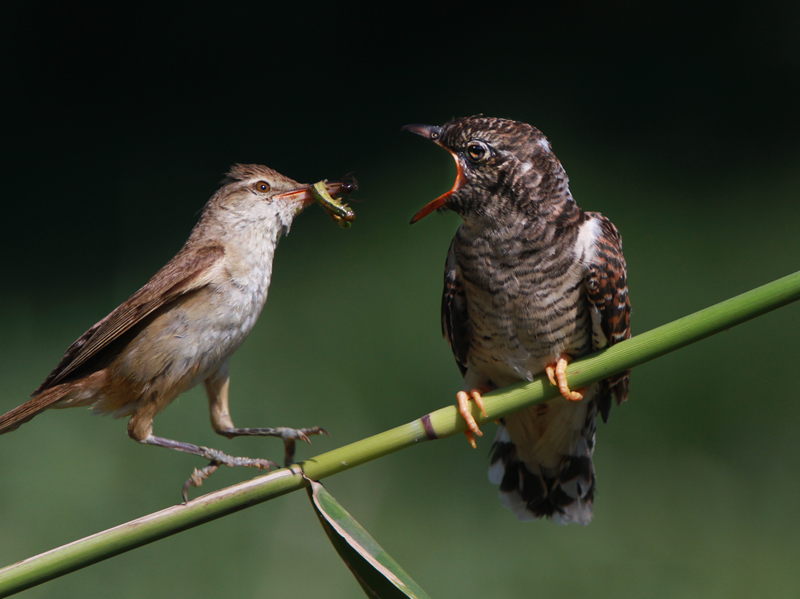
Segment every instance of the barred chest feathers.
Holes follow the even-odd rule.
[[[526,247],[525,239],[516,236],[501,240],[489,240],[484,232],[471,236],[467,227],[460,228],[454,243],[456,262],[463,282],[469,320],[470,366],[479,371],[496,386],[505,386],[521,379],[530,380],[558,355],[565,352],[577,358],[590,352],[592,345],[592,319],[585,286],[588,265],[594,258],[599,230],[598,220],[589,217],[561,236],[558,242],[539,249]]]

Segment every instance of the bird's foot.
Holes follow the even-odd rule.
[[[229,438],[240,436],[271,436],[281,438],[284,443],[285,454],[284,465],[287,467],[294,463],[294,458],[296,443],[299,440],[304,441],[310,444],[309,436],[323,434],[330,436],[326,430],[320,427],[315,427],[295,429],[286,427],[278,427],[274,428],[233,428],[221,431],[219,433]]]
[[[303,428],[299,429],[293,429],[284,427],[280,427],[276,430],[282,431],[280,436],[284,443],[285,455],[284,462],[284,466],[288,467],[294,463],[294,457],[297,440],[301,440],[311,444],[308,435],[318,435],[322,434],[330,436],[326,430],[320,427]]]
[[[280,467],[270,460],[231,456],[219,450],[155,436],[151,434],[139,442],[146,444],[172,449],[204,458],[210,461],[209,465],[201,469],[195,469],[192,475],[184,484],[182,494],[184,503],[188,503],[188,490],[192,487],[198,487],[221,465],[233,467],[252,467],[269,470]]]
[[[459,412],[467,423],[468,429],[464,433],[468,441],[473,448],[477,447],[475,439],[475,435],[479,436],[483,435],[471,412],[469,404],[470,398],[474,401],[476,405],[481,411],[484,417],[486,416],[482,394],[492,390],[491,386],[484,385],[473,389],[468,392],[462,391],[458,392],[457,397],[457,401]]]
[[[209,477],[219,467],[219,463],[211,462],[209,465],[201,469],[195,468],[191,476],[184,484],[182,490],[182,495],[184,504],[188,504],[188,492],[191,487],[200,487],[203,481]]]
[[[584,398],[586,389],[582,388],[575,391],[570,390],[567,381],[566,372],[566,368],[570,360],[569,356],[565,354],[561,354],[557,362],[547,365],[545,371],[551,384],[558,387],[560,392],[564,398],[570,401],[578,401]]]
[[[253,467],[259,469],[265,469],[269,471],[273,469],[278,469],[279,465],[273,461],[263,459],[231,456],[215,449],[199,446],[202,454],[197,454],[210,460],[209,465],[201,469],[195,469],[191,477],[184,483],[182,492],[184,503],[188,503],[188,490],[192,487],[200,487],[205,480],[222,465],[233,467]]]

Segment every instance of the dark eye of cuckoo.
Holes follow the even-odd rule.
[[[490,156],[490,149],[484,142],[478,141],[472,141],[467,144],[465,153],[469,161],[473,163],[479,163],[485,161]]]

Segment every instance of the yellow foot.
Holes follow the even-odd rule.
[[[560,392],[564,398],[570,401],[578,401],[583,399],[586,389],[582,388],[576,391],[571,391],[568,385],[565,371],[570,359],[566,354],[561,354],[557,362],[549,365],[544,369],[550,381],[553,385],[558,387]]]
[[[477,447],[475,439],[475,435],[482,436],[483,434],[472,415],[469,404],[470,398],[474,400],[476,405],[481,411],[484,417],[486,416],[482,394],[493,389],[489,386],[482,386],[473,389],[468,393],[464,391],[460,391],[457,395],[457,400],[459,412],[466,422],[468,426],[468,430],[464,433],[473,448]]]

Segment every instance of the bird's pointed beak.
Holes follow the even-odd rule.
[[[446,207],[445,205],[450,195],[462,188],[466,184],[466,180],[461,162],[456,154],[448,148],[439,142],[442,127],[416,124],[403,126],[401,130],[411,132],[433,141],[450,152],[456,162],[457,170],[457,175],[456,180],[451,190],[429,203],[416,213],[410,222],[413,224],[420,220],[435,210]]]
[[[412,124],[401,127],[401,131],[408,131],[414,133],[432,141],[437,142],[441,134],[441,128],[442,127],[418,124]]]

